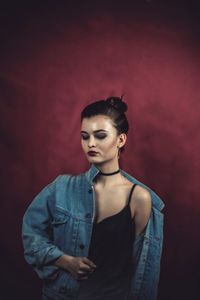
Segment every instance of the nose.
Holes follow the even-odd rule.
[[[94,146],[96,146],[95,138],[92,136],[90,136],[88,140],[88,147],[90,147],[90,148]]]

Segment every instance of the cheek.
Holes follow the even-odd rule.
[[[85,148],[85,144],[83,140],[81,140],[81,146],[84,151]]]
[[[116,141],[114,140],[108,140],[104,143],[105,144],[101,146],[104,147],[106,149],[110,150],[110,151],[115,149],[116,147]]]

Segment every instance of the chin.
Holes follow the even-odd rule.
[[[98,159],[100,158],[94,157],[87,156],[88,161],[91,163],[98,163],[96,164],[100,163],[104,162]]]
[[[95,157],[87,157],[88,161],[97,161],[99,160]]]

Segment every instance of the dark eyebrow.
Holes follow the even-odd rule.
[[[103,132],[107,132],[107,130],[100,129],[98,130],[92,131],[95,133],[103,131]],[[85,131],[81,131],[81,133],[88,133]]]

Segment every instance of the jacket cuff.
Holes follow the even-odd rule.
[[[65,254],[65,253],[57,248],[53,248],[55,249],[51,249],[48,253],[48,263],[34,266],[34,269],[38,275],[41,279],[55,279],[58,275],[60,271],[60,268],[54,265],[54,261],[55,261],[61,256]]]

